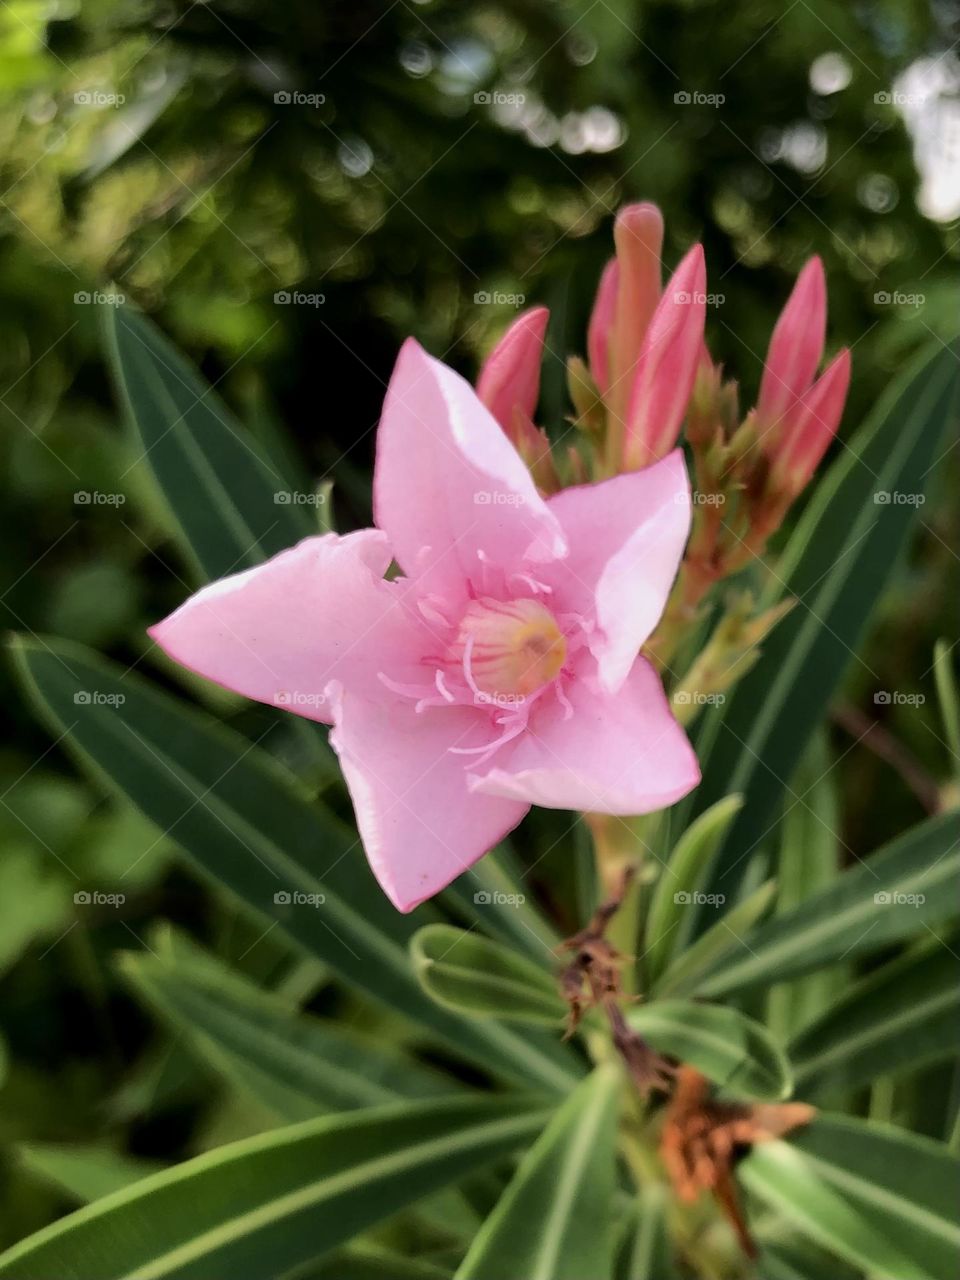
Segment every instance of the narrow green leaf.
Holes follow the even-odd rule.
[[[432,924],[420,929],[410,942],[410,952],[414,970],[425,992],[441,1006],[476,1017],[498,1017],[505,1020],[557,1026],[566,1018],[567,1005],[560,995],[556,979],[530,960],[507,947],[477,934],[443,924]]]
[[[293,778],[262,750],[138,677],[75,644],[54,640],[16,640],[14,652],[28,692],[67,747],[179,844],[201,870],[239,896],[269,927],[277,922],[296,943],[325,962],[341,979],[417,1022],[483,1066],[525,1083],[565,1090],[580,1072],[576,1056],[544,1037],[522,1036],[493,1022],[482,1026],[453,1016],[425,996],[413,974],[406,951],[408,939],[429,912],[405,916],[395,911],[376,885],[354,833],[319,804],[309,804]]]
[[[514,1177],[497,1206],[481,1228],[456,1275],[456,1280],[504,1280],[514,1277],[531,1280],[609,1280],[614,1257],[611,1210],[615,1187],[615,1152],[619,1093],[623,1083],[619,1069],[610,1065],[597,1068],[569,1097],[521,1162]]]
[[[751,1193],[780,1212],[814,1240],[883,1280],[942,1280],[955,1273],[960,1242],[960,1228],[955,1217],[960,1188],[960,1163],[943,1145],[896,1128],[847,1117],[822,1114],[787,1141],[758,1144],[738,1167],[738,1174]]]
[[[839,878],[835,884],[803,902],[795,911],[766,923],[747,937],[744,951],[724,960],[700,985],[699,994],[713,996],[806,973],[844,957],[875,950],[892,942],[927,932],[927,925],[957,914],[959,906],[951,889],[960,868],[960,845],[956,840],[956,815],[946,814],[924,821]]]
[[[453,1078],[422,1067],[402,1052],[390,1050],[378,1040],[347,1029],[334,1022],[299,1013],[216,960],[183,937],[165,931],[151,939],[150,952],[123,954],[117,961],[121,972],[137,993],[196,1055],[230,1082],[249,1093],[282,1123],[307,1119],[323,1111],[375,1105],[405,1097],[421,1099],[459,1091]]]
[[[231,416],[223,402],[155,326],[131,307],[103,308],[107,347],[116,382],[134,433],[136,451],[151,471],[201,570],[211,580],[252,566],[314,532],[306,507],[294,502],[288,484],[263,445]]]
[[[948,744],[954,764],[953,772],[956,777],[960,766],[960,694],[958,690],[956,677],[951,662],[951,654],[956,646],[941,638],[935,643],[933,669],[941,715]]]
[[[779,565],[775,580],[776,595],[793,596],[799,603],[766,640],[762,657],[724,706],[719,732],[708,759],[696,802],[701,810],[730,792],[743,792],[746,801],[715,860],[711,886],[732,894],[749,861],[744,855],[758,846],[809,739],[860,644],[874,607],[896,565],[916,517],[917,504],[883,500],[883,495],[921,493],[955,400],[958,378],[957,354],[938,343],[925,350],[881,398],[866,424],[856,433],[815,491]]]
[[[816,735],[793,781],[783,824],[777,866],[776,915],[785,915],[799,906],[801,902],[835,882],[839,874],[839,807],[826,735],[822,731]],[[767,1023],[785,1041],[797,1030],[832,1005],[847,981],[841,966],[823,968],[803,978],[774,986],[769,993]]]
[[[791,1068],[784,1052],[765,1028],[736,1009],[684,1000],[657,1000],[630,1010],[627,1016],[629,1025],[659,1052],[696,1067],[705,1076],[731,1095],[744,1098],[777,1101],[790,1096],[793,1083]]]
[[[24,1142],[14,1148],[17,1159],[26,1170],[52,1185],[76,1202],[88,1203],[126,1187],[160,1170],[162,1166],[156,1161],[129,1156],[103,1146]]]
[[[299,1276],[297,1280],[452,1280],[453,1272],[422,1258],[411,1258],[373,1244],[359,1243],[337,1253]]]
[[[732,795],[723,798],[699,816],[686,830],[676,844],[655,886],[647,919],[643,962],[649,981],[654,981],[684,948],[692,932],[692,913],[685,910],[695,892],[702,888],[703,875],[733,819],[742,806],[742,796]]]
[[[773,880],[761,885],[743,900],[727,911],[684,952],[677,957],[653,989],[657,997],[697,994],[704,994],[707,990],[707,983],[714,970],[727,958],[741,954],[746,946],[746,939],[756,923],[766,912],[774,896],[776,887]],[[687,908],[692,911],[699,905],[694,894]]]
[[[919,953],[909,954],[885,966],[855,986],[820,1018],[804,1029],[790,1045],[790,1055],[796,1069],[798,1086],[805,1096],[849,1089],[960,1053],[960,962],[948,947],[935,944]]]
[[[477,924],[481,931],[509,945],[518,946],[545,967],[552,968],[556,958],[554,952],[561,939],[538,909],[531,893],[505,847],[501,845],[481,859],[449,886],[441,897],[451,904],[451,911],[472,924]]]
[[[668,1193],[664,1186],[651,1182],[636,1197],[623,1243],[619,1253],[615,1274],[617,1280],[677,1280],[678,1274],[673,1256],[668,1219]]]
[[[64,1280],[190,1280],[269,1280],[319,1257],[410,1204],[526,1143],[544,1125],[545,1114],[526,1103],[489,1099],[396,1105],[312,1120],[221,1147],[100,1200],[38,1232],[0,1256],[0,1277],[19,1280],[55,1277]]]

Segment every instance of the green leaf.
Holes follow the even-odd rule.
[[[449,886],[442,896],[444,901],[451,904],[451,912],[463,917],[471,924],[479,925],[482,931],[509,945],[518,946],[544,966],[551,967],[555,960],[554,950],[560,944],[560,937],[541,913],[506,848],[501,845],[481,859]]]
[[[695,994],[704,994],[707,989],[707,981],[724,958],[743,952],[746,937],[759,919],[764,915],[774,896],[776,887],[772,880],[759,887],[725,913],[686,950],[677,957],[653,989],[657,997]],[[696,896],[692,895],[686,909],[692,911],[698,906]]]
[[[522,1103],[490,1098],[396,1105],[312,1120],[224,1146],[98,1201],[38,1232],[0,1256],[0,1276],[18,1280],[57,1276],[57,1280],[185,1280],[269,1280],[320,1256],[412,1203],[526,1143],[544,1125],[545,1113]]]
[[[350,1246],[314,1267],[297,1280],[452,1280],[452,1271],[420,1258],[414,1259],[375,1245],[364,1243]]]
[[[936,945],[887,965],[852,988],[819,1019],[804,1029],[790,1046],[790,1056],[795,1065],[798,1085],[805,1095],[847,1090],[960,1052],[960,963],[949,947]]]
[[[958,903],[951,887],[960,868],[960,847],[956,842],[956,816],[946,813],[923,822],[838,879],[835,884],[806,900],[795,911],[769,921],[747,937],[744,952],[724,961],[699,985],[700,994],[713,996],[806,973],[844,957],[875,950],[895,941],[927,932],[927,925],[958,913]]]
[[[678,1273],[674,1262],[667,1214],[669,1206],[667,1188],[652,1181],[636,1195],[624,1240],[619,1252],[615,1280],[676,1280]]]
[[[860,644],[876,601],[881,597],[916,517],[917,504],[875,501],[877,493],[921,493],[955,398],[958,379],[957,355],[938,343],[924,352],[882,396],[866,424],[856,433],[812,496],[777,568],[775,594],[795,597],[799,603],[766,640],[762,657],[724,706],[719,732],[706,764],[696,803],[701,810],[731,792],[743,792],[746,801],[715,861],[710,887],[732,894],[747,868],[746,851],[756,848],[769,827],[784,788]]]
[[[230,413],[213,390],[149,320],[130,307],[103,307],[107,347],[118,390],[132,425],[137,453],[150,469],[202,572],[211,580],[252,566],[314,532],[306,507],[290,501],[289,486],[264,447]]]
[[[411,941],[410,952],[414,970],[425,992],[441,1006],[476,1017],[497,1017],[506,1020],[559,1026],[567,1015],[567,1005],[560,995],[556,979],[530,960],[507,947],[477,934],[443,924],[432,924],[420,929]]]
[[[564,1091],[580,1072],[577,1058],[565,1047],[490,1023],[482,1026],[455,1017],[425,996],[411,970],[405,946],[421,919],[395,912],[375,882],[353,832],[319,804],[309,804],[294,779],[262,750],[136,676],[68,641],[16,640],[15,655],[30,695],[67,747],[179,844],[199,868],[239,896],[270,927],[276,922],[306,951],[324,960],[341,979],[434,1032],[455,1050],[515,1080]]]
[[[826,735],[819,732],[792,782],[789,806],[784,816],[777,865],[776,915],[786,915],[812,895],[834,883],[839,875],[839,843],[840,815]],[[774,986],[768,994],[767,1024],[784,1039],[832,1005],[847,982],[842,967],[822,968],[805,978]]]
[[[814,1240],[883,1280],[942,1280],[955,1273],[960,1241],[960,1228],[956,1221],[956,1206],[960,1192],[960,1163],[943,1145],[896,1128],[847,1117],[822,1114],[787,1141],[758,1144],[738,1167],[738,1175],[750,1191],[797,1225]]]
[[[941,639],[935,643],[933,668],[938,699],[945,732],[951,755],[954,762],[954,776],[960,769],[960,693],[958,693],[957,682],[951,662],[951,654],[956,645]]]
[[[659,877],[653,892],[647,920],[643,961],[649,982],[655,980],[683,949],[692,931],[687,925],[692,913],[684,910],[693,894],[702,887],[703,875],[733,819],[742,806],[742,797],[737,794],[723,798],[703,813],[690,825],[679,839]]]
[[[18,1160],[25,1169],[61,1191],[74,1201],[88,1203],[126,1187],[159,1170],[161,1166],[158,1162],[121,1154],[107,1147],[26,1142],[18,1144],[14,1149]]]
[[[151,939],[150,952],[124,954],[118,958],[119,969],[137,994],[167,1023],[178,1039],[231,1083],[245,1090],[283,1122],[295,1122],[328,1110],[343,1110],[389,1102],[401,1097],[422,1098],[458,1092],[454,1078],[423,1068],[405,1054],[384,1047],[381,1041],[348,1030],[337,1023],[296,1012],[274,994],[263,991],[180,936],[165,931]]]
[[[490,1280],[510,1277],[537,1280],[607,1280],[611,1273],[613,1257],[611,1206],[615,1189],[615,1160],[618,1102],[623,1077],[616,1066],[599,1067],[573,1092],[520,1163],[517,1172],[489,1218],[485,1221],[456,1274],[456,1280]]]
[[[630,1010],[627,1016],[628,1024],[658,1051],[695,1067],[704,1075],[731,1095],[744,1098],[777,1101],[790,1096],[793,1083],[790,1065],[783,1051],[764,1027],[735,1009],[684,1000],[657,1000]]]

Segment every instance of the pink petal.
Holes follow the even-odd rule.
[[[698,784],[701,775],[693,750],[673,716],[657,675],[645,660],[638,659],[621,691],[612,696],[585,679],[572,682],[567,693],[574,713],[567,719],[559,702],[547,703],[512,749],[506,748],[494,767],[471,777],[471,787],[477,793],[514,799],[546,807],[628,815],[649,813],[674,803]]]
[[[492,737],[488,716],[471,708],[428,709],[418,715],[411,704],[398,701],[375,702],[346,693],[335,710],[336,725],[329,738],[338,755],[353,802],[358,827],[369,862],[384,891],[399,910],[407,912],[448,885],[505,836],[520,821],[529,807],[527,802],[475,794],[468,789],[465,762],[471,758],[450,753],[449,747],[479,745]]]
[[[628,407],[624,458],[627,469],[643,467],[664,456],[676,443],[691,395],[703,344],[706,280],[703,246],[695,245],[684,258],[669,282],[648,327],[637,366]]]
[[[587,344],[590,370],[598,388],[602,394],[606,392],[610,381],[609,358],[610,335],[614,319],[619,280],[619,266],[614,257],[607,264],[602,273],[588,327]]]
[[[509,566],[524,557],[546,561],[567,551],[558,523],[538,493],[527,468],[495,420],[465,380],[425,352],[412,338],[402,347],[388,390],[379,428],[374,483],[375,523],[387,533],[397,560],[408,576],[417,578],[428,588],[462,601],[468,581],[483,590],[482,561]]]
[[[823,354],[826,326],[826,287],[822,262],[816,255],[806,263],[779,318],[770,341],[757,404],[757,413],[762,425],[772,427],[793,408],[797,400],[810,387]]]
[[[196,593],[169,617],[149,629],[149,634],[172,659],[193,671],[246,697],[290,710],[309,719],[330,722],[332,714],[326,690],[331,679],[378,697],[384,690],[377,673],[386,669],[398,681],[423,676],[416,662],[431,639],[421,619],[407,608],[405,584],[382,581],[391,557],[386,537],[377,530],[365,530],[342,537],[332,534],[308,538],[263,564],[212,583]]]
[[[611,411],[617,419],[625,420],[634,369],[645,333],[660,296],[663,219],[658,208],[651,203],[640,203],[622,208],[615,219],[614,234],[619,272],[614,324],[610,341],[609,368]]]
[[[794,419],[783,434],[773,460],[774,481],[795,494],[799,493],[811,479],[836,432],[843,410],[850,381],[851,359],[849,349],[843,349],[803,397],[795,412]]]
[[[553,588],[557,610],[577,613],[596,622],[598,628],[589,638],[590,647],[598,662],[601,685],[612,694],[624,683],[641,647],[659,621],[674,581],[689,531],[691,519],[690,489],[682,451],[676,450],[666,458],[645,470],[623,474],[601,483],[565,489],[550,499],[550,509],[558,517],[571,547],[569,558],[550,567],[541,574]]]
[[[524,312],[511,324],[484,362],[477,383],[477,395],[497,420],[510,439],[516,443],[515,410],[519,409],[524,417],[533,419],[538,401],[544,338],[550,312],[544,307],[535,307]]]

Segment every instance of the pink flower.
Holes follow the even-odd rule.
[[[704,332],[706,277],[702,246],[691,248],[661,294],[662,217],[655,205],[644,203],[624,207],[618,214],[613,228],[617,256],[608,263],[602,275],[588,329],[588,352],[592,377],[604,398],[616,469],[635,470],[661,459],[676,445],[693,387]]]
[[[497,420],[509,438],[517,444],[519,432],[532,420],[538,401],[544,340],[549,314],[547,308],[541,306],[528,309],[515,319],[490,353],[483,365],[477,383],[477,395]]]
[[[503,431],[466,382],[409,340],[402,349],[389,387],[379,431],[374,486],[376,529],[311,537],[262,565],[206,586],[150,633],[178,663],[248,697],[334,725],[330,739],[340,758],[368,858],[387,895],[405,912],[446,886],[516,825],[531,805],[631,815],[673,804],[700,780],[696,760],[651,666],[637,654],[660,617],[683,551],[690,522],[689,486],[679,451],[646,470],[563,491],[545,502]],[[383,578],[393,559],[406,576]]]
[[[819,257],[812,257],[804,266],[776,325],[769,346],[756,409],[757,425],[761,444],[771,463],[771,488],[789,498],[795,497],[811,479],[839,425],[850,380],[850,351],[843,349],[820,377],[815,380],[825,345],[827,300],[823,266]]]

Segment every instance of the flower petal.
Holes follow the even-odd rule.
[[[679,566],[691,522],[690,489],[682,453],[677,449],[660,462],[643,470],[624,474],[601,483],[570,488],[553,496],[548,503],[563,527],[571,548],[569,558],[538,572],[552,588],[558,609],[578,613],[596,621],[597,627],[588,640],[598,662],[600,683],[607,692],[615,692],[626,678],[642,646],[660,619]]]
[[[799,275],[790,296],[779,317],[770,340],[757,403],[758,418],[765,428],[775,430],[782,418],[793,410],[798,400],[811,385],[823,353],[825,341],[827,305],[825,276],[822,261],[816,255],[806,263]]]
[[[402,569],[427,587],[463,599],[467,581],[483,589],[482,562],[510,566],[523,557],[545,561],[565,554],[566,548],[558,523],[538,493],[526,467],[496,421],[463,378],[427,354],[414,340],[403,345],[390,383],[379,428],[374,483],[375,523],[386,532]]]
[[[586,678],[572,682],[567,695],[573,711],[568,719],[559,701],[546,704],[511,750],[505,749],[492,769],[471,776],[470,785],[476,793],[509,798],[550,808],[583,810],[626,816],[651,812],[675,803],[700,782],[698,762],[684,732],[674,718],[657,675],[646,660],[638,659],[618,694],[607,694]]]
[[[515,409],[526,419],[532,419],[537,407],[545,332],[550,312],[543,306],[529,309],[514,320],[487,357],[480,372],[476,388],[478,397],[498,421],[508,437],[516,443]]]
[[[346,693],[335,704],[336,723],[329,740],[338,754],[354,806],[357,824],[368,859],[381,886],[397,908],[405,913],[441,890],[502,839],[522,818],[529,807],[527,802],[470,793],[464,757],[450,752],[449,747],[479,745],[491,738],[489,717],[469,707],[428,708],[418,715],[409,702],[378,702]]]
[[[193,671],[247,697],[284,708],[314,720],[329,722],[332,718],[325,687],[334,679],[353,689],[384,693],[377,672],[387,669],[399,681],[423,674],[414,664],[431,641],[424,622],[408,608],[405,585],[382,580],[392,556],[385,536],[377,530],[365,530],[342,537],[332,534],[308,538],[261,565],[210,584],[189,598],[178,610],[150,629],[149,634],[171,658]]]

